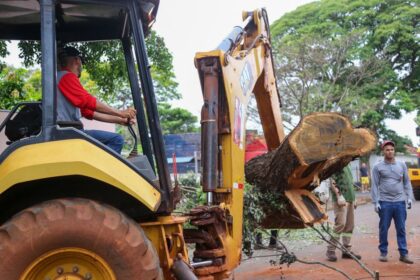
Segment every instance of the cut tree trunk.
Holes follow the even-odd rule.
[[[266,194],[282,194],[286,191],[304,189],[311,191],[318,186],[320,182],[343,168],[352,160],[373,150],[376,144],[376,137],[370,130],[361,128],[354,129],[347,117],[337,113],[314,113],[303,118],[298,125],[284,140],[277,149],[252,159],[245,165],[245,174],[247,182],[255,186],[256,190],[267,195],[262,197],[271,197]],[[265,205],[273,205],[273,202],[261,201],[261,205],[272,218],[277,213]],[[285,196],[280,196],[285,199],[276,203],[283,203],[285,208],[291,208]],[[270,218],[268,222],[273,228],[280,223]],[[283,211],[279,216],[288,215]]]

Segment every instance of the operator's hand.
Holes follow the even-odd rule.
[[[382,209],[381,208],[379,203],[376,203],[374,208],[376,213],[380,213],[378,212]]]
[[[412,201],[413,200],[409,199],[407,201],[407,209],[411,209],[412,207]]]
[[[136,119],[132,118],[134,119],[130,118],[121,118],[121,122],[118,124],[122,125],[126,125],[124,126],[131,125],[132,125],[136,123]]]
[[[128,121],[129,124],[132,125],[136,124],[136,119],[134,118],[129,118]]]
[[[126,109],[121,111],[122,117],[128,119],[135,119],[137,111],[133,108],[128,108]]]

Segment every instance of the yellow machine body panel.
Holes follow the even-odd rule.
[[[408,170],[409,176],[413,189],[415,189],[416,192],[420,190],[420,168],[409,168]],[[419,158],[420,156],[420,147],[416,151]]]
[[[232,271],[241,261],[243,215],[243,203],[245,179],[244,169],[245,163],[245,144],[246,120],[248,111],[247,107],[251,97],[255,95],[259,109],[269,149],[277,148],[284,136],[278,95],[274,77],[272,73],[271,55],[266,37],[259,39],[255,45],[249,45],[249,49],[237,48],[228,54],[220,50],[215,50],[207,52],[199,52],[195,54],[196,68],[198,62],[207,58],[217,58],[223,83],[223,90],[226,100],[228,111],[229,127],[228,132],[219,133],[220,155],[221,180],[215,192],[223,194],[225,198],[220,207],[227,210],[233,218],[232,232],[221,239],[224,244],[226,256],[226,268]],[[259,16],[258,11],[254,11],[255,34],[268,34],[263,28],[262,20]],[[244,42],[245,46],[251,42]]]
[[[72,139],[28,145],[19,148],[10,154],[0,165],[0,193],[4,192],[11,187],[19,183],[48,178],[73,175],[79,175],[89,177],[106,183],[119,189],[133,197],[142,203],[152,211],[156,211],[159,206],[161,198],[160,192],[154,188],[151,184],[121,161],[94,145],[84,140],[76,139]]]
[[[245,11],[244,18],[246,32],[235,27],[228,37],[219,46],[217,50],[196,53],[195,64],[199,72],[203,92],[204,104],[202,111],[202,147],[203,170],[202,174],[203,190],[213,195],[208,196],[212,199],[214,193],[216,203],[230,216],[230,223],[226,232],[220,231],[219,238],[223,244],[225,256],[225,265],[227,270],[232,270],[240,263],[241,257],[243,217],[243,204],[245,177],[246,121],[251,97],[255,98],[265,138],[269,152],[279,147],[285,136],[280,107],[280,96],[277,88],[272,56],[268,21],[264,10],[257,10],[251,13]],[[289,200],[308,221],[312,221],[313,217],[301,198],[302,194],[310,196],[312,201],[317,204],[311,193],[297,190],[289,192]],[[223,279],[223,275],[214,273],[215,279]]]
[[[420,189],[420,168],[409,168],[408,171],[410,180],[413,188],[418,189]]]
[[[143,223],[140,224],[145,233],[156,249],[159,256],[161,266],[164,275],[164,279],[173,279],[172,276],[171,268],[174,264],[175,260],[180,257],[187,263],[189,262],[189,258],[187,249],[183,235],[183,225],[188,218],[176,216],[161,216],[156,219],[156,221]]]

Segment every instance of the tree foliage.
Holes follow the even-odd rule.
[[[1,61],[1,58],[6,56],[7,55],[8,55],[7,49],[7,45],[5,41],[0,41],[0,71],[2,71],[5,66],[5,63]]]
[[[121,108],[132,106],[132,102],[131,93],[122,45],[121,41],[116,41],[94,42],[88,42],[73,44],[68,44],[76,47],[82,52],[85,59],[84,68],[85,70],[81,78],[82,83],[90,93],[97,96],[102,100],[116,107]],[[171,107],[168,101],[181,99],[181,95],[178,91],[178,84],[173,69],[173,59],[172,55],[167,48],[162,37],[158,36],[153,30],[146,39],[146,45],[149,57],[151,73],[162,124],[166,131],[171,133],[196,131],[195,124],[198,119],[185,109]],[[39,64],[41,60],[41,50],[39,42],[29,41],[20,41],[18,45],[20,51],[19,55],[26,67],[30,67]],[[3,41],[0,45],[0,57],[5,57],[7,50],[6,45]],[[175,120],[176,117],[184,119]]]
[[[151,62],[151,68],[152,78],[155,84],[156,95],[159,102],[167,102],[171,100],[179,100],[181,97],[180,93],[177,90],[178,84],[175,80],[175,75],[173,71],[173,57],[167,48],[163,39],[163,38],[157,35],[153,30],[146,39],[146,43],[148,50],[148,55]]]
[[[23,101],[33,101],[41,99],[41,76],[39,70],[28,70],[20,68],[16,69],[12,67],[4,67],[0,74],[0,108],[5,109],[11,109],[16,104]]]
[[[160,113],[161,119],[161,127],[164,134],[174,134],[192,132],[197,132],[198,129],[196,125],[197,121],[197,117],[187,110],[180,108],[172,108],[169,103],[162,102],[158,104],[158,109]]]
[[[300,117],[312,111],[338,111],[350,116],[355,125],[365,126],[377,131],[381,138],[390,137],[397,141],[402,141],[396,134],[386,128],[384,119],[399,119],[403,111],[410,112],[420,107],[419,82],[420,71],[419,64],[419,19],[420,9],[417,1],[341,0],[320,0],[303,6],[277,20],[272,26],[273,41],[277,66],[278,82],[282,93],[285,119],[290,121],[294,117]]]
[[[78,48],[85,58],[84,69],[88,72],[90,77],[97,84],[99,96],[106,101],[112,103],[118,103],[121,107],[121,98],[126,99],[125,95],[129,90],[128,78],[123,49],[120,41],[116,40],[112,41],[90,42],[67,44]],[[151,72],[154,83],[155,91],[158,102],[165,102],[178,99],[182,96],[177,90],[178,83],[175,80],[175,76],[172,63],[173,59],[172,55],[167,48],[162,37],[158,36],[153,30],[146,39],[146,45],[151,65]],[[41,63],[41,54],[40,42],[30,41],[20,41],[18,45],[20,50],[19,58],[22,58],[25,66],[30,67]]]

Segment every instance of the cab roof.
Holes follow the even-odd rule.
[[[151,24],[155,19],[159,4],[159,0],[61,0],[56,0],[56,35],[57,41],[66,42],[105,40],[118,39],[123,37],[129,22],[128,16],[124,7],[133,2],[137,4],[138,10],[138,14],[141,18],[144,32],[147,33]],[[0,1],[0,40],[40,40],[40,7],[39,0],[27,0],[3,1]],[[155,5],[153,10],[148,17],[141,7],[152,8],[150,4]]]

